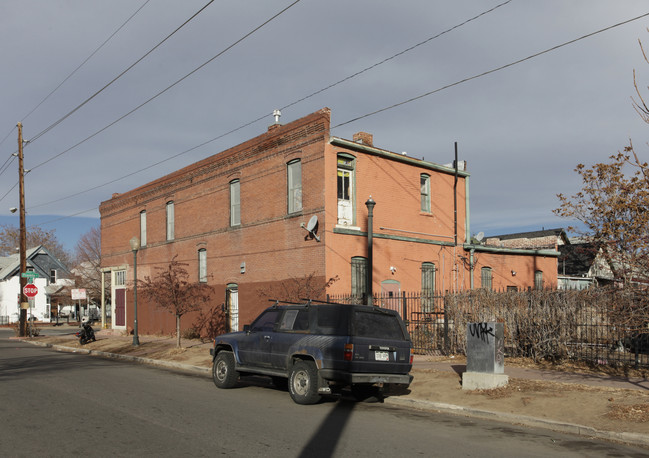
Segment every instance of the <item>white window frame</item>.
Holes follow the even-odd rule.
[[[207,283],[207,252],[205,248],[198,249],[198,270],[199,282],[203,283]]]
[[[142,247],[146,246],[147,242],[147,233],[146,214],[146,210],[142,210],[140,213],[140,246]]]
[[[166,241],[173,241],[175,237],[174,204],[173,200],[166,203]]]
[[[427,213],[431,213],[431,196],[430,175],[426,174],[420,174],[420,184],[421,206],[421,211]]]
[[[241,226],[241,214],[240,191],[240,179],[230,181],[230,227]]]
[[[287,163],[288,210],[289,214],[301,211],[302,209],[302,179],[301,160],[297,159]]]
[[[354,157],[343,154],[338,154],[337,159],[337,224],[344,226],[353,226],[355,222],[355,189],[354,176],[356,161]]]

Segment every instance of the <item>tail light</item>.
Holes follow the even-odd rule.
[[[414,361],[414,353],[413,349],[410,349],[410,364],[412,365]]]
[[[344,361],[352,361],[353,359],[353,344],[349,343],[345,344],[344,351],[344,355],[343,357]]]

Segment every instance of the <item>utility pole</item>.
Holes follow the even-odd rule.
[[[27,283],[27,278],[22,275],[26,270],[26,233],[25,210],[24,175],[23,150],[22,123],[17,123],[18,131],[18,148],[19,170],[19,198],[20,228],[19,254],[20,258],[20,306],[19,336],[24,337],[27,333],[27,310],[29,305],[28,300],[24,293],[24,288]]]

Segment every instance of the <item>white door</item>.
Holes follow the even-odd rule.
[[[230,332],[234,332],[239,331],[238,308],[238,289],[235,287],[228,287],[228,298],[229,302],[228,305],[228,309],[230,317]]]

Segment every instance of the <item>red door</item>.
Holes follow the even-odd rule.
[[[115,318],[115,326],[125,326],[126,322],[125,317],[125,289],[115,289],[115,304],[114,308]]]

